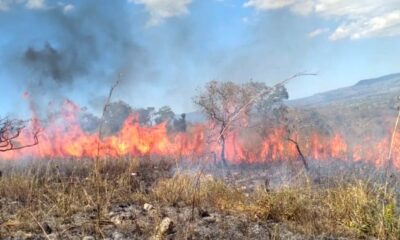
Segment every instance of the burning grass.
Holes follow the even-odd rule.
[[[236,177],[238,181],[226,179],[220,175],[230,175],[238,169],[203,169],[198,171],[177,169],[172,169],[172,165],[164,161],[152,162],[136,159],[121,159],[96,162],[83,160],[43,161],[24,163],[5,162],[1,167],[3,174],[0,180],[1,218],[0,234],[2,239],[24,233],[26,238],[42,239],[51,236],[61,239],[78,239],[86,235],[90,235],[105,238],[111,236],[113,231],[117,230],[125,233],[126,238],[145,238],[154,235],[156,227],[164,216],[169,216],[175,223],[175,229],[172,234],[178,239],[199,235],[198,239],[204,238],[207,233],[196,231],[207,218],[208,228],[225,229],[236,221],[244,221],[239,225],[246,229],[241,236],[257,239],[249,234],[250,226],[264,224],[265,230],[271,235],[278,236],[284,233],[277,231],[271,224],[281,224],[291,231],[304,237],[311,236],[319,236],[348,237],[349,239],[375,237],[381,239],[397,239],[400,235],[400,214],[398,204],[398,190],[397,181],[378,181],[370,176],[362,176],[352,171],[353,176],[337,175],[334,171],[323,180],[316,183],[312,172],[308,176],[301,171],[289,185],[282,183],[267,189],[260,184],[251,189],[241,187],[238,183],[244,179],[239,173]],[[124,209],[135,216],[115,218],[115,208]],[[151,204],[155,208],[148,212],[142,209],[145,202]],[[251,168],[238,171],[252,171],[252,175],[257,175],[259,170]],[[228,235],[213,236],[222,239]]]
[[[108,158],[133,157],[142,158],[149,155],[155,155],[167,158],[186,159],[190,162],[208,162],[223,161],[221,154],[231,164],[240,164],[244,163],[261,164],[284,159],[296,160],[299,155],[299,151],[308,159],[327,161],[334,159],[340,159],[346,161],[362,161],[382,168],[390,160],[395,168],[400,169],[400,135],[396,133],[397,126],[392,132],[391,125],[381,126],[383,133],[377,136],[365,134],[356,141],[349,137],[339,128],[329,131],[314,124],[301,124],[303,117],[297,113],[292,113],[295,124],[300,126],[298,130],[291,130],[288,137],[288,127],[286,123],[276,123],[268,121],[263,117],[253,116],[255,123],[250,125],[233,127],[224,133],[224,146],[221,146],[220,135],[212,122],[196,123],[185,123],[185,130],[169,130],[168,123],[175,119],[166,120],[158,123],[141,123],[139,113],[132,112],[117,126],[114,132],[106,134],[100,128],[96,131],[86,129],[82,124],[82,108],[69,100],[65,100],[60,110],[61,113],[46,121],[40,121],[34,118],[23,130],[17,123],[4,121],[5,129],[8,137],[18,137],[11,142],[6,141],[1,158],[8,160],[17,160],[27,158],[63,158]],[[23,147],[25,151],[9,151],[10,144],[17,149]],[[306,118],[307,122],[312,120]]]

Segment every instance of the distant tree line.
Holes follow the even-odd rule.
[[[211,128],[210,132],[216,133],[212,138],[220,144],[221,150],[219,154],[222,162],[226,165],[225,147],[227,135],[231,132],[236,131],[251,127],[256,130],[258,135],[262,137],[268,135],[269,129],[277,124],[283,123],[287,124],[287,108],[284,103],[284,100],[288,99],[288,93],[283,83],[270,87],[261,82],[248,82],[240,84],[232,82],[211,81],[204,86],[194,98],[193,101],[200,111],[206,116]],[[164,106],[157,109],[153,107],[141,108],[135,108],[123,101],[108,102],[101,117],[97,116],[83,108],[79,114],[79,119],[81,127],[84,131],[91,132],[97,132],[101,125],[102,135],[107,136],[112,135],[120,131],[125,121],[132,115],[137,115],[132,121],[136,121],[143,126],[152,126],[165,123],[168,131],[172,133],[183,132],[187,130],[186,114],[176,115],[169,106]],[[16,146],[15,143],[25,125],[18,121],[11,122],[6,120],[0,121],[0,138],[0,150],[16,149],[38,144],[37,132],[34,136],[34,142],[25,146]]]
[[[182,132],[186,131],[187,126],[185,113],[178,116],[172,110],[169,106],[164,106],[158,109],[153,107],[141,108],[134,108],[125,102],[123,101],[118,101],[114,102],[111,102],[107,108],[104,115],[103,135],[111,135],[117,133],[121,128],[123,124],[130,115],[136,114],[138,123],[143,126],[152,126],[164,123],[166,124],[168,131],[175,132]],[[90,132],[97,131],[100,122],[100,118],[92,113],[84,111],[80,115],[80,123],[83,130]]]

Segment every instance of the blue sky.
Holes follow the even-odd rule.
[[[305,97],[319,92],[350,85],[362,79],[400,72],[400,0],[358,0],[352,1],[336,0],[140,0],[96,1],[0,0],[0,86],[3,92],[0,96],[0,115],[23,115],[28,112],[26,100],[21,97],[24,91],[29,91],[42,107],[48,102],[68,98],[95,110],[120,72],[123,82],[117,90],[115,96],[137,107],[170,105],[177,112],[194,111],[194,107],[191,101],[197,90],[208,81],[214,80],[242,82],[250,80],[266,82],[269,86],[297,72],[316,72],[319,76],[298,78],[287,85],[291,98]],[[64,76],[48,76],[53,61],[59,61],[64,66],[55,65]],[[31,59],[26,58],[29,49],[39,57]]]

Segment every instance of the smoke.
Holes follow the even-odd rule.
[[[281,17],[273,15],[259,20],[254,26],[240,25],[240,29],[229,31],[220,31],[231,27],[228,22],[240,20],[237,15],[227,14],[228,21],[214,21],[220,18],[221,10],[235,11],[221,3],[210,3],[201,1],[193,1],[189,14],[169,15],[168,20],[156,26],[149,27],[146,23],[149,17],[147,5],[135,4],[142,1],[123,1],[90,0],[86,1],[69,1],[65,4],[47,2],[46,8],[34,11],[23,8],[13,9],[2,13],[0,17],[0,29],[9,36],[14,35],[6,54],[9,58],[8,66],[4,67],[12,79],[18,79],[21,92],[28,91],[35,106],[46,109],[49,101],[56,102],[68,97],[79,105],[89,106],[90,110],[100,111],[109,88],[119,75],[123,74],[123,82],[115,91],[115,100],[121,99],[135,106],[155,106],[170,105],[178,112],[194,109],[191,99],[197,93],[196,89],[212,79],[241,82],[250,80],[266,82],[270,85],[296,72],[313,69],[302,68],[302,56],[293,56],[291,49],[305,49],[296,44],[289,44],[302,30],[279,31],[273,37],[267,33],[272,29],[288,29],[291,24]],[[276,46],[283,42],[287,42],[290,48],[282,50]],[[281,66],[293,65],[287,70]],[[299,59],[295,64],[293,59]],[[3,21],[8,16],[9,20]]]
[[[7,50],[8,64],[7,69],[11,71],[10,75],[19,82],[22,89],[29,92],[30,99],[37,110],[46,106],[50,100],[54,103],[61,102],[64,98],[74,96],[78,90],[80,95],[89,95],[85,101],[103,95],[121,73],[131,81],[141,81],[140,74],[144,74],[149,68],[146,50],[135,41],[133,32],[135,28],[130,18],[130,14],[123,1],[112,1],[114,2],[89,0],[76,2],[77,6],[58,4],[41,11],[29,11],[25,9],[17,9],[12,11],[23,11],[24,20],[29,22],[29,18],[35,18],[35,24],[40,24],[39,28],[43,35],[39,35],[33,31],[27,31],[25,35],[27,39],[19,39],[15,46]],[[3,13],[11,15],[10,19],[14,18],[11,13]],[[32,28],[37,27],[25,24]]]
[[[81,64],[79,57],[76,52],[70,51],[61,52],[56,49],[52,47],[50,43],[46,43],[42,49],[37,49],[30,47],[26,50],[23,56],[22,60],[24,65],[28,68],[37,76],[38,76],[37,80],[40,84],[38,85],[46,84],[46,81],[54,81],[60,84],[71,83],[75,77],[86,74],[90,71],[85,64]]]
[[[286,78],[295,73],[302,72],[312,72],[316,69],[309,69],[307,63],[312,47],[304,35],[308,26],[299,26],[295,24],[296,19],[293,16],[279,12],[270,12],[272,13],[262,14],[253,17],[245,23],[247,25],[246,34],[249,35],[247,44],[242,46],[237,50],[227,53],[227,56],[223,57],[224,60],[219,69],[218,77],[231,79],[238,82],[245,82],[251,80],[265,82],[270,86]],[[290,97],[294,91],[296,96],[300,90],[296,89],[290,89]]]

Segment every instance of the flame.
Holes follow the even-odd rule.
[[[17,151],[11,151],[0,153],[0,158],[8,160],[19,159],[26,157],[35,158],[78,158],[119,157],[124,156],[139,157],[149,155],[165,156],[186,159],[200,159],[207,161],[218,160],[221,148],[218,142],[209,141],[207,134],[212,128],[210,124],[199,124],[190,126],[186,132],[172,134],[168,133],[166,122],[153,126],[140,126],[137,115],[130,115],[124,122],[120,131],[116,135],[100,137],[98,132],[92,133],[85,132],[80,126],[78,119],[79,106],[70,101],[65,101],[61,114],[61,119],[50,118],[51,122],[42,127],[37,120],[31,121],[31,126],[23,131],[19,140],[19,144],[27,144],[31,142],[32,136],[30,128],[43,128],[39,139],[40,143],[33,147]],[[322,161],[336,159],[346,161],[364,161],[381,167],[388,163],[387,154],[389,150],[390,134],[382,139],[366,138],[363,143],[352,145],[339,133],[335,133],[329,136],[315,132],[298,140],[302,152],[308,158]],[[272,161],[294,160],[298,158],[298,153],[294,144],[285,139],[285,131],[282,127],[271,130],[265,137],[257,139],[253,136],[243,136],[238,132],[230,132],[226,134],[225,151],[226,158],[231,164],[250,163],[261,163]],[[400,169],[400,134],[396,134],[391,162],[395,168]],[[293,139],[299,139],[301,134],[295,134]]]

